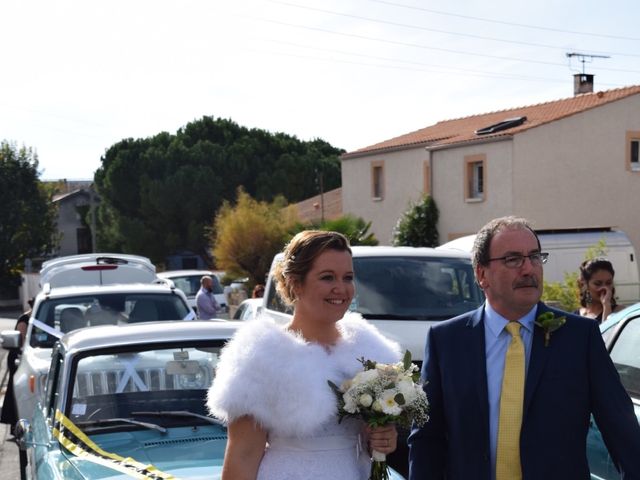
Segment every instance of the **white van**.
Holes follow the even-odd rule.
[[[609,228],[594,229],[537,231],[542,250],[549,253],[549,258],[544,267],[544,279],[548,282],[564,282],[565,273],[578,272],[579,266],[584,260],[587,250],[598,245],[601,240],[605,242],[606,257],[613,265],[615,272],[616,295],[620,304],[632,304],[640,301],[640,279],[635,249],[626,234],[622,231]],[[475,239],[475,235],[469,235],[448,242],[436,248],[456,249],[470,253]]]
[[[383,334],[396,341],[404,348],[409,350],[415,363],[422,364],[427,333],[430,325],[436,322],[448,319],[477,308],[484,302],[484,295],[475,282],[469,253],[453,250],[425,248],[379,246],[375,247],[356,246],[352,248],[355,277],[355,296],[349,310],[358,312],[367,320],[378,327]],[[291,318],[291,312],[282,302],[276,292],[272,273],[276,262],[283,257],[279,253],[273,260],[263,299],[262,313],[281,323],[288,323]]]

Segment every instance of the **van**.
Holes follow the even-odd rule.
[[[352,248],[355,278],[355,296],[349,308],[361,314],[363,318],[376,326],[383,334],[399,343],[403,348],[409,350],[415,363],[420,365],[423,359],[426,339],[429,326],[436,322],[448,319],[477,308],[484,302],[484,296],[475,281],[469,253],[451,249],[444,249],[378,246],[374,247],[356,246]],[[272,272],[277,262],[282,258],[282,254],[277,254],[273,261],[267,281],[261,313],[281,323],[288,323],[291,319],[291,312],[276,293]]]
[[[590,228],[588,229],[556,230],[551,231],[545,230],[536,231],[539,238],[542,250],[549,253],[549,258],[544,267],[544,279],[548,282],[564,282],[565,275],[578,272],[579,266],[585,259],[588,250],[598,245],[603,240],[605,244],[606,258],[612,263],[615,273],[616,296],[620,304],[631,304],[640,301],[640,277],[635,249],[628,237],[623,231],[610,228]],[[455,249],[470,253],[475,239],[475,235],[469,235],[448,242],[436,248]]]

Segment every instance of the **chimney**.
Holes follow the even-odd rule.
[[[594,74],[588,74],[583,73],[579,74],[574,74],[574,96],[587,93],[593,93],[594,78]]]

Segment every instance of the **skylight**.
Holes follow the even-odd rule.
[[[482,135],[494,133],[511,128],[518,126],[522,124],[527,120],[527,116],[521,116],[519,117],[509,118],[495,124],[476,130],[475,133],[477,135]]]

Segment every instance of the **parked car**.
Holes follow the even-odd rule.
[[[80,328],[109,324],[122,324],[161,320],[193,320],[195,316],[183,292],[166,284],[129,283],[140,279],[139,275],[131,277],[129,269],[113,268],[114,264],[94,260],[87,265],[82,261],[75,266],[82,272],[92,272],[90,277],[100,280],[94,273],[108,271],[111,277],[109,285],[91,284],[86,276],[81,286],[71,286],[51,287],[83,274],[74,271],[71,263],[61,260],[65,267],[57,270],[57,274],[46,272],[42,277],[48,280],[36,297],[23,345],[18,331],[3,331],[1,335],[3,348],[18,349],[22,346],[22,355],[13,382],[18,417],[30,419],[38,399],[42,394],[50,360],[51,350],[56,340],[64,334]]]
[[[622,383],[633,401],[636,417],[640,422],[640,302],[611,315],[602,323],[600,328],[609,352],[620,377]],[[620,479],[621,475],[617,471],[607,450],[600,432],[592,419],[587,440],[587,455],[592,478],[605,480]]]
[[[222,309],[220,317],[225,319],[225,314],[229,312],[227,299],[218,277],[215,272],[204,270],[177,270],[173,271],[168,271],[157,273],[158,278],[171,280],[175,286],[184,292],[187,297],[190,306],[197,312],[196,299],[196,295],[200,288],[200,283],[202,276],[211,276],[213,283],[213,293],[217,303]]]
[[[476,284],[469,253],[456,250],[425,248],[376,246],[352,246],[356,289],[350,310],[359,312],[366,319],[377,326],[385,335],[401,344],[403,348],[409,349],[415,362],[420,365],[423,358],[428,327],[435,322],[445,320],[479,307],[484,301],[483,293]],[[266,293],[263,299],[262,312],[281,323],[289,323],[291,312],[276,294],[273,276],[270,272],[266,286]],[[271,268],[272,272],[276,262],[283,258],[281,253],[274,258]]]
[[[263,301],[262,298],[250,298],[241,302],[234,314],[232,319],[235,320],[245,321],[252,320],[257,318],[261,310]]]
[[[20,448],[26,450],[28,477],[35,479],[49,479],[142,478],[140,471],[153,471],[155,475],[147,478],[169,478],[160,473],[183,479],[198,478],[219,479],[227,439],[226,428],[206,414],[206,391],[211,385],[220,351],[236,330],[238,322],[216,322],[204,321],[182,322],[171,321],[117,326],[104,326],[75,331],[63,336],[53,348],[49,374],[44,394],[31,421],[23,419],[18,422],[16,435]]]

